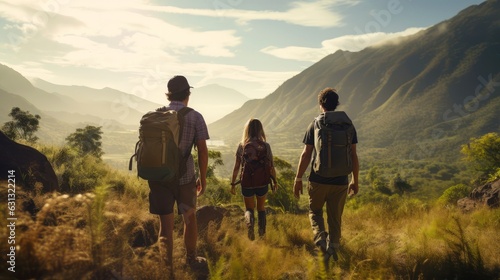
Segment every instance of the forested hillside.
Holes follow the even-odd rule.
[[[260,100],[251,100],[239,109],[209,127],[213,137],[233,142],[239,137],[242,126],[251,117],[262,119],[270,140],[282,146],[284,138],[291,144],[300,144],[304,130],[318,113],[317,95],[324,87],[335,87],[339,92],[341,105],[338,109],[346,111],[353,118],[359,134],[360,144],[364,148],[390,148],[390,153],[408,157],[425,158],[444,155],[456,158],[457,150],[450,148],[466,142],[468,138],[500,129],[500,98],[498,85],[500,80],[500,27],[500,1],[492,0],[468,8],[451,18],[416,34],[395,42],[367,48],[358,52],[339,51],[326,57],[302,72],[286,81],[270,95]]]

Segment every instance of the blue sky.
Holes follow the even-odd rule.
[[[412,34],[456,15],[461,9],[484,1],[472,0],[333,0],[289,1],[237,0],[174,1],[132,0],[113,1],[91,0],[28,0],[8,1],[0,0],[0,63],[8,65],[29,78],[39,77],[55,84],[82,85],[97,88],[110,87],[159,102],[164,102],[165,83],[173,75],[184,74],[195,88],[214,83],[235,89],[251,98],[261,98],[273,92],[278,86],[325,56],[339,49],[357,51],[373,44],[380,44],[387,40]]]

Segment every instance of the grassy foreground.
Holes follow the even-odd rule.
[[[252,241],[246,238],[241,215],[235,214],[224,219],[219,229],[212,225],[199,241],[199,252],[209,260],[210,279],[499,279],[500,272],[500,210],[481,209],[469,214],[462,213],[452,207],[428,206],[419,201],[399,197],[389,204],[370,204],[361,206],[349,201],[344,216],[343,246],[338,263],[332,263],[330,271],[326,272],[315,253],[307,214],[276,214],[268,216],[268,230],[265,239]],[[33,217],[28,212],[18,213],[18,221],[16,229],[16,272],[2,271],[3,275],[23,279],[166,279],[167,272],[161,265],[157,245],[153,243],[158,226],[156,218],[148,213],[147,192],[144,185],[136,182],[135,188],[125,188],[119,191],[111,187],[98,187],[92,192],[81,194],[39,194],[31,197],[40,211]],[[177,228],[175,256],[176,278],[181,279],[192,279],[196,278],[184,267],[181,219],[176,219]],[[19,193],[18,203],[28,203],[31,195]],[[1,236],[8,236],[6,224],[2,224]],[[1,223],[6,222],[6,209],[2,209]],[[2,242],[1,251],[8,252],[7,242]],[[2,254],[2,262],[7,263],[6,254]],[[128,186],[137,179],[129,178]]]
[[[219,226],[211,224],[206,231],[201,233],[198,245],[199,254],[208,258],[211,279],[500,279],[500,209],[480,209],[464,214],[453,206],[420,200],[407,196],[392,195],[372,203],[366,199],[352,198],[348,200],[343,218],[343,239],[338,261],[330,263],[330,270],[326,271],[315,251],[308,217],[303,202],[298,215],[277,210],[268,216],[268,226],[265,238],[251,241],[246,237],[241,207],[241,195],[221,200],[227,191],[227,184],[211,178],[205,197],[200,198],[200,205],[214,205],[231,210]],[[157,243],[158,219],[148,212],[148,188],[145,182],[130,174],[121,173],[111,168],[98,159],[88,156],[79,156],[69,148],[40,148],[53,165],[64,193],[40,193],[38,184],[30,185],[29,181],[19,182],[16,189],[15,272],[7,271],[10,247],[6,239],[12,232],[7,226],[8,211],[6,203],[0,203],[0,236],[6,236],[0,244],[2,267],[0,279],[167,279],[168,272],[161,262]],[[174,263],[176,279],[196,279],[195,275],[185,267],[181,217],[176,216]],[[0,181],[0,197],[7,197],[7,181]],[[285,184],[279,191],[291,193],[291,187]],[[224,205],[220,201],[230,201]]]

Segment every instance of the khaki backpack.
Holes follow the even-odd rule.
[[[185,172],[187,158],[183,157],[179,147],[180,139],[183,130],[184,116],[192,110],[192,108],[185,107],[178,111],[172,110],[165,110],[164,107],[154,111],[149,112],[140,119],[139,140],[136,144],[135,148],[135,152],[130,159],[129,164],[129,170],[132,170],[132,161],[135,156],[136,159],[138,176],[146,180],[159,181],[169,181],[180,178]]]

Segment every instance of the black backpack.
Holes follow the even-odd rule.
[[[264,186],[268,185],[271,181],[271,173],[270,160],[268,156],[266,143],[258,139],[252,139],[243,146],[243,151],[241,161],[242,167],[240,176],[241,184],[242,188],[255,188]]]
[[[344,111],[328,111],[319,115],[314,122],[314,137],[315,155],[313,163],[313,169],[315,173],[323,177],[328,177],[328,178],[348,175],[353,171],[352,152],[352,142],[355,130],[351,120]]]

